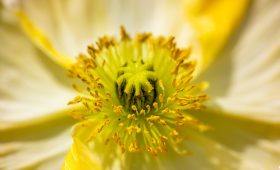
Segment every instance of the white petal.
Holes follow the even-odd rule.
[[[175,33],[179,35],[177,40],[182,43],[187,43],[192,32],[190,26],[187,25],[185,21],[185,15],[183,9],[182,1],[176,1],[176,3],[167,0],[161,1],[162,0],[151,1],[147,0],[135,1],[128,0],[116,1],[111,1],[107,0],[101,1],[80,0],[60,1],[53,0],[49,1],[45,0],[40,1],[34,0],[30,0],[26,1],[19,1],[12,5],[19,7],[46,36],[53,44],[57,49],[70,57],[76,57],[77,54],[85,50],[87,45],[95,42],[98,37],[105,35],[118,35],[119,29],[121,25],[125,26],[129,33],[152,32],[157,35],[164,34],[169,36]],[[5,4],[9,7],[9,2]]]
[[[271,170],[279,168],[280,154],[280,149],[279,151],[280,145],[280,139],[272,141],[263,140],[259,140],[256,144],[257,145],[249,146],[247,147],[242,155],[243,160],[241,164],[240,169],[249,170],[262,170],[264,169]]]
[[[68,119],[64,118],[62,119],[53,120],[42,123],[38,125],[34,125],[20,129],[2,131],[0,132],[1,136],[0,153],[1,157],[0,162],[0,169],[43,169],[47,170],[52,169],[61,169],[65,156],[71,144],[70,130],[65,127],[70,127],[73,122]],[[60,124],[59,126],[56,124]]]
[[[66,71],[60,68],[47,58],[36,48],[31,44],[14,22],[15,18],[1,8],[0,13],[0,45],[0,138],[0,169],[61,169],[63,158],[71,143],[71,137],[69,131],[69,127],[73,124],[73,120],[66,114],[67,101],[74,96],[71,91],[66,88],[68,83],[63,79],[66,79]]]
[[[1,123],[0,128],[5,128],[6,124],[10,126],[14,123],[25,121],[32,119],[37,119],[48,114],[55,112],[65,107],[69,99],[74,96],[71,90],[65,87],[67,77],[66,76],[66,71],[58,67],[50,61],[32,45],[15,25],[6,21],[4,12],[2,12],[3,20],[1,21],[0,36],[1,36],[0,57],[1,62],[0,65],[0,92],[1,96],[0,101],[0,108],[1,112],[0,121]]]
[[[280,128],[279,126],[272,126],[267,124],[257,123],[253,123],[247,120],[241,120],[219,114],[214,114],[206,112],[197,113],[192,114],[212,128],[204,133],[196,132],[191,132],[190,130],[186,129],[187,140],[185,145],[191,153],[190,155],[183,156],[170,153],[160,155],[156,157],[152,156],[148,160],[147,157],[142,157],[136,153],[133,158],[130,154],[129,156],[130,162],[124,165],[126,169],[156,169],[167,170],[171,169],[182,170],[188,169],[209,170],[273,170],[278,168],[280,160],[280,136],[279,132]]]
[[[172,169],[181,170],[189,169],[208,170],[271,170],[276,169],[280,161],[280,133],[279,135],[280,126],[271,125],[266,123],[254,122],[250,120],[240,119],[232,118],[234,117],[208,112],[194,112],[192,115],[209,126],[210,130],[202,133],[189,129],[185,129],[186,140],[184,143],[185,148],[192,153],[189,155],[179,155],[170,151],[166,153],[159,154],[158,156],[146,155],[142,153],[129,153],[121,154],[121,156],[124,160],[115,162],[113,163],[114,169],[140,169],[153,169],[168,170]],[[110,159],[118,157],[114,151],[107,144],[105,148],[102,140],[100,144],[96,139],[95,144],[96,149],[92,152],[105,161],[107,166]],[[76,134],[82,135],[84,132],[83,130]],[[104,154],[105,153],[110,153],[110,155]]]
[[[226,117],[219,114],[213,114],[205,112],[206,113],[195,113],[199,118],[202,121],[208,124],[212,128],[204,134],[197,134],[197,137],[193,136],[190,133],[189,140],[197,147],[189,147],[195,157],[185,158],[180,164],[186,169],[196,169],[215,170],[219,169],[240,170],[270,170],[277,169],[280,161],[280,149],[279,151],[280,145],[279,141],[280,137],[279,133],[280,127],[278,126],[274,126],[258,123],[253,123],[250,121],[235,119],[231,117]]]
[[[280,106],[280,93],[279,89],[280,81],[280,12],[280,1],[254,1],[247,17],[238,33],[238,36],[233,38],[228,47],[222,54],[218,61],[201,77],[201,79],[210,81],[210,86],[209,93],[214,101],[209,107],[212,109],[216,109],[222,112],[226,112],[237,116],[264,121],[278,123],[280,122],[280,116],[279,112]]]

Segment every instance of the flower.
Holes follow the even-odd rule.
[[[228,39],[230,35],[238,24],[243,13],[246,9],[246,1],[223,1],[215,0],[208,4],[204,1],[178,2],[171,1],[155,2],[144,1],[107,4],[103,2],[95,2],[93,10],[83,10],[92,7],[89,2],[70,3],[53,2],[50,7],[48,1],[22,1],[21,5],[15,4],[21,11],[17,13],[27,37],[23,35],[13,17],[5,6],[15,5],[9,1],[3,3],[5,7],[1,7],[1,45],[0,49],[1,63],[1,87],[0,168],[5,169],[54,169],[61,166],[65,155],[71,143],[69,129],[74,122],[67,113],[74,115],[73,110],[81,109],[80,105],[74,105],[70,108],[65,106],[68,100],[75,96],[66,75],[65,67],[69,68],[73,60],[65,56],[75,56],[90,43],[94,42],[97,36],[116,34],[117,27],[123,24],[129,32],[138,34],[143,31],[148,31],[154,34],[173,35],[176,42],[184,47],[192,47],[192,54],[189,58],[198,62],[194,73],[195,79],[194,85],[207,80],[210,86],[204,93],[211,97],[206,104],[207,108],[202,111],[190,111],[190,117],[212,128],[203,133],[190,130],[184,130],[189,139],[183,142],[183,148],[188,148],[192,155],[180,156],[171,152],[161,154],[154,158],[146,159],[143,153],[137,155],[133,153],[126,155],[125,168],[136,168],[187,169],[276,169],[279,164],[279,119],[278,115],[279,103],[279,94],[277,90],[279,78],[279,18],[279,1],[255,1],[251,3],[245,19],[236,34],[236,39]],[[116,159],[105,159],[99,150],[105,151],[113,147],[95,148],[96,152],[92,152],[83,140],[88,133],[83,134],[81,128],[76,128],[76,135],[71,150],[67,156],[65,166],[71,168],[84,169],[88,167],[102,168],[100,160],[111,161]],[[153,80],[153,72],[148,69],[149,63],[144,62],[142,66],[148,73],[149,78]],[[123,162],[106,162],[105,165],[120,166]],[[125,105],[127,109],[138,110],[139,105]],[[172,90],[158,86],[159,91],[173,92]],[[77,62],[82,62],[88,58],[80,57]],[[68,13],[72,10],[79,11],[78,13]],[[136,126],[129,129],[139,131]],[[134,60],[141,66],[141,60]],[[227,46],[221,50],[227,40]],[[110,15],[106,15],[106,11],[110,11]],[[100,146],[97,139],[95,145]],[[132,142],[132,150],[136,148]],[[116,106],[116,112],[121,108]],[[172,79],[167,77],[167,82]],[[120,72],[124,70],[113,70]],[[134,119],[133,115],[129,116]]]
[[[73,86],[80,94],[68,103],[71,104],[82,104],[81,108],[71,112],[72,116],[82,121],[73,128],[73,137],[77,137],[76,134],[81,132],[87,135],[83,141],[87,143],[96,142],[96,137],[100,136],[100,141],[106,143],[105,147],[112,143],[119,145],[122,153],[127,151],[131,152],[146,151],[153,155],[169,150],[167,145],[170,145],[174,151],[180,152],[177,146],[183,139],[179,134],[178,130],[182,129],[184,126],[202,130],[207,127],[186,113],[187,110],[199,110],[202,106],[202,102],[206,100],[208,96],[198,93],[205,87],[205,83],[197,85],[190,84],[196,63],[192,61],[187,61],[192,49],[181,49],[177,48],[173,37],[166,38],[162,37],[154,37],[148,33],[138,34],[133,40],[128,34],[122,26],[121,31],[121,40],[119,41],[114,38],[106,37],[100,38],[97,43],[98,48],[92,45],[88,47],[89,56],[81,53],[75,64],[73,64],[69,72],[70,76],[80,79],[85,85],[83,89],[74,84]],[[110,148],[110,152],[104,157],[110,157],[113,151]]]

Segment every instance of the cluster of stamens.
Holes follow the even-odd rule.
[[[82,54],[78,57],[77,63],[73,65],[69,72],[72,77],[80,79],[84,85],[72,85],[80,95],[68,103],[71,104],[82,104],[83,108],[73,112],[72,116],[82,121],[76,128],[89,128],[88,124],[89,120],[97,124],[91,129],[86,129],[89,134],[86,141],[93,141],[97,138],[102,140],[106,145],[113,144],[119,145],[122,152],[131,152],[146,151],[154,155],[164,152],[169,148],[181,153],[186,151],[178,149],[179,145],[185,138],[183,131],[189,128],[196,129],[203,131],[208,128],[187,113],[191,109],[200,109],[203,107],[202,103],[206,100],[207,96],[199,93],[204,87],[203,83],[195,86],[191,85],[192,75],[195,68],[195,62],[189,60],[191,49],[178,49],[173,38],[154,37],[150,34],[145,33],[137,35],[133,40],[122,27],[120,41],[109,37],[103,37],[94,45],[88,46],[88,55]]]

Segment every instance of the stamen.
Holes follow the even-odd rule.
[[[187,130],[191,128],[202,132],[210,128],[186,113],[190,110],[199,110],[204,108],[203,103],[208,97],[200,92],[208,85],[204,83],[197,85],[191,84],[196,64],[196,62],[188,60],[191,52],[191,48],[183,49],[177,49],[174,37],[155,37],[149,33],[138,34],[133,39],[122,26],[121,29],[121,39],[119,40],[112,37],[103,36],[96,43],[87,47],[87,54],[80,54],[76,62],[69,71],[69,76],[81,80],[82,86],[74,84],[73,88],[80,94],[68,103],[69,105],[82,104],[83,108],[72,113],[71,115],[80,120],[94,120],[98,123],[95,129],[91,129],[85,126],[80,126],[76,128],[84,128],[84,132],[88,132],[88,140],[96,140],[97,136],[103,140],[105,147],[111,147],[111,145],[118,145],[121,152],[148,152],[153,155],[157,155],[168,150],[169,147],[179,153],[188,153],[185,149],[180,149],[178,144],[184,140],[181,129]]]

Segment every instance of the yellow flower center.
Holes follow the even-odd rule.
[[[150,153],[156,155],[162,152],[166,152],[169,147],[177,152],[184,153],[185,151],[178,148],[180,143],[184,140],[183,130],[191,129],[205,130],[207,127],[189,115],[188,112],[191,109],[200,109],[204,106],[202,104],[208,96],[201,94],[201,90],[205,88],[205,82],[197,85],[191,85],[192,75],[195,68],[195,62],[188,59],[191,52],[191,48],[185,49],[178,49],[173,38],[155,37],[147,33],[139,34],[132,38],[121,27],[121,40],[109,37],[103,37],[94,45],[88,46],[88,55],[84,54],[80,54],[76,62],[69,71],[71,77],[80,79],[83,83],[80,86],[74,85],[72,86],[81,94],[68,103],[71,104],[82,104],[83,108],[72,113],[72,116],[83,121],[90,120],[97,123],[96,127],[92,129],[87,129],[88,133],[87,141],[93,141],[97,138],[104,142],[104,147],[110,147],[109,142],[113,145],[118,145],[122,152],[136,152],[141,151]],[[87,128],[85,125],[78,128]]]
[[[119,69],[116,82],[116,89],[117,95],[121,104],[126,109],[131,111],[135,107],[140,110],[145,108],[146,106],[151,104],[156,101],[157,93],[158,93],[157,84],[158,84],[156,74],[152,64],[144,63],[144,61],[138,59],[138,61],[134,61],[127,63]]]

